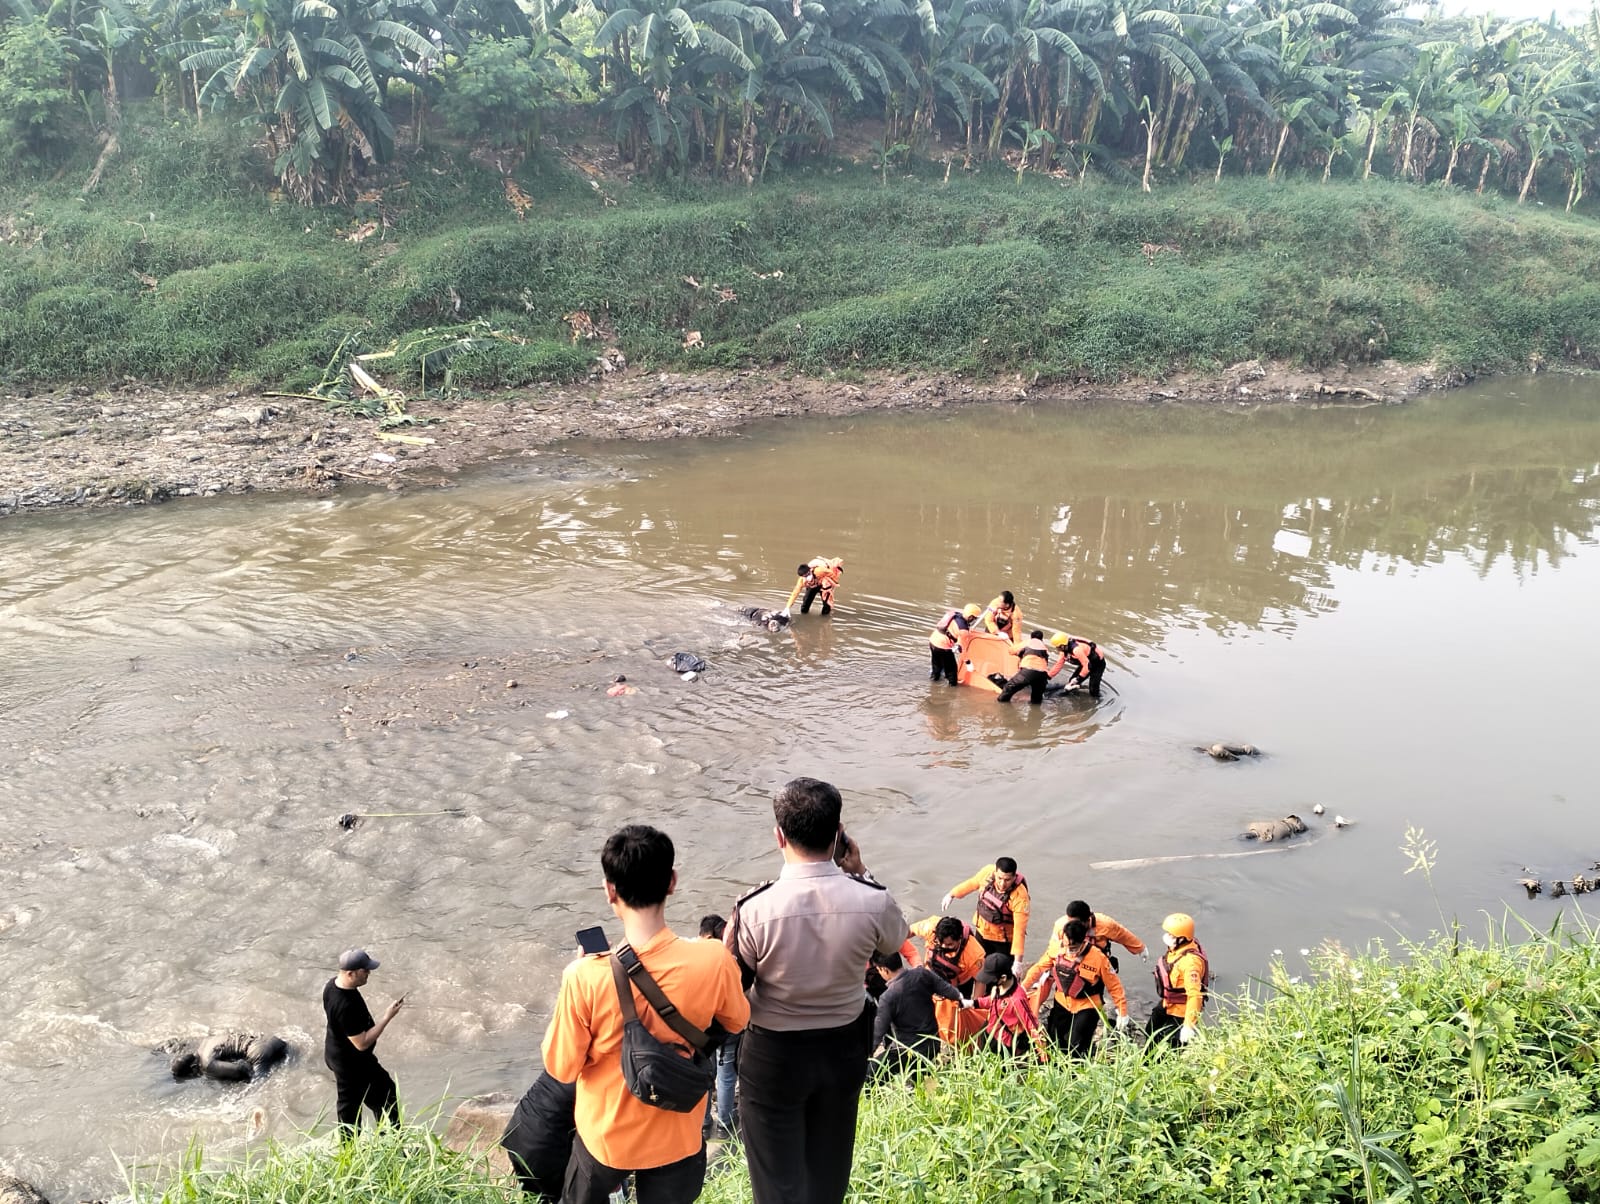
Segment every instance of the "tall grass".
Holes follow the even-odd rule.
[[[416,329],[482,318],[534,342],[527,356],[500,351],[475,374],[482,386],[569,377],[584,370],[595,344],[558,356],[550,348],[570,338],[563,315],[583,309],[611,331],[632,362],[655,366],[789,363],[807,372],[873,365],[1100,379],[1269,357],[1313,366],[1390,357],[1472,372],[1594,360],[1600,345],[1600,288],[1586,268],[1600,257],[1600,230],[1589,220],[1407,185],[1240,180],[1186,185],[1149,195],[1110,186],[1064,188],[1049,179],[903,177],[885,188],[865,169],[803,171],[756,187],[607,185],[616,208],[558,163],[536,156],[517,176],[536,204],[526,222],[511,217],[496,174],[438,151],[413,157],[370,198],[347,210],[305,210],[274,202],[227,131],[144,126],[133,113],[112,175],[86,199],[71,180],[0,182],[0,380],[19,383],[105,380],[123,375],[166,381],[308,384],[347,334],[376,347]],[[345,238],[366,221],[381,223],[363,242]],[[1144,242],[1178,247],[1146,261]],[[699,331],[703,346],[685,350],[686,332]]]

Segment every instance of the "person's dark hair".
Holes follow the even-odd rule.
[[[873,953],[871,960],[874,965],[898,974],[904,967],[903,959],[899,951],[892,951],[888,953]]]
[[[1030,632],[1030,638],[1035,639],[1043,639],[1042,631],[1038,630],[1034,630]]]
[[[1068,921],[1063,934],[1068,943],[1075,945],[1080,944],[1087,937],[1088,929],[1086,924],[1081,920],[1074,920]]]
[[[1013,874],[1017,872],[1017,862],[1012,857],[1002,856],[996,858],[994,865],[996,871],[1000,873]]]
[[[1071,919],[1080,920],[1086,923],[1091,919],[1093,914],[1087,902],[1080,899],[1072,901],[1067,905],[1065,915]]]
[[[671,885],[675,855],[674,843],[665,833],[647,825],[628,825],[609,837],[602,850],[601,859],[605,880],[616,888],[619,897],[627,906],[637,909],[663,904]]]
[[[959,939],[963,935],[964,929],[963,923],[959,918],[949,916],[940,918],[935,929],[935,941],[940,942],[953,938]]]
[[[801,563],[797,568],[797,575],[804,577],[810,573],[810,567],[809,563]]]
[[[699,931],[700,937],[721,941],[726,925],[725,917],[712,913],[705,916],[700,920]]]
[[[800,777],[790,781],[779,790],[774,801],[774,812],[777,824],[787,841],[803,852],[814,854],[826,853],[832,848],[839,830],[842,811],[842,799],[837,789],[829,783],[808,777]]]
[[[1004,605],[1010,607],[1015,605],[1015,600],[1011,590],[1002,590],[1001,599]]]

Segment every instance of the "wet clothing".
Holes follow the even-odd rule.
[[[1106,661],[1094,642],[1076,637],[1070,637],[1062,650],[1062,656],[1058,663],[1049,670],[1049,675],[1052,679],[1065,668],[1070,666],[1072,670],[1067,686],[1082,679],[1088,681],[1090,698],[1100,698],[1100,685],[1106,666]]]
[[[930,680],[937,680],[942,676],[952,685],[958,684],[958,671],[957,648],[960,641],[954,632],[968,630],[970,625],[960,610],[952,610],[945,615],[930,635]]]
[[[954,985],[925,967],[912,967],[902,970],[889,984],[878,1002],[872,1041],[875,1050],[888,1037],[910,1052],[932,1059],[939,1053],[939,1035],[933,1000],[935,995],[959,1004],[962,997]]]
[[[986,1023],[984,1033],[985,1045],[1018,1058],[1027,1055],[1036,1044],[1041,1032],[1038,1019],[1025,991],[1015,984],[1008,994],[1001,996],[992,994],[974,1002],[974,1009],[983,1012]]]
[[[373,1113],[375,1121],[385,1118],[396,1124],[399,1118],[396,1086],[392,1078],[377,1060],[374,1049],[359,1049],[350,1039],[372,1029],[375,1022],[358,988],[341,988],[335,978],[328,981],[323,991],[323,1002],[327,1023],[324,1050],[325,1063],[334,1075],[336,1083],[336,1119],[342,1130],[351,1131],[359,1124],[360,1111],[364,1105]]]
[[[863,988],[862,969],[873,954],[895,952],[908,935],[904,916],[891,895],[875,882],[843,873],[832,861],[785,863],[778,879],[745,894],[735,906],[723,937],[738,961],[750,999],[752,1018],[739,1052],[738,1087],[741,1130],[755,1204],[841,1204],[849,1182],[860,1094],[866,1077],[873,1023]]]
[[[992,864],[980,869],[976,874],[953,887],[949,893],[954,898],[963,898],[975,892],[979,895],[972,924],[977,937],[987,952],[1007,952],[1019,960],[1023,958],[1028,924],[1031,913],[1031,898],[1026,879],[1019,876],[1005,895],[1001,895],[995,885],[996,867]]]
[[[1049,679],[1050,649],[1042,640],[1030,638],[1019,648],[1019,666],[1017,672],[1007,680],[998,697],[999,702],[1009,702],[1012,697],[1026,687],[1030,692],[1030,704],[1037,705],[1043,702],[1045,688]]]
[[[559,992],[542,1047],[545,1067],[558,1082],[577,1082],[575,1121],[580,1140],[599,1166],[622,1172],[663,1168],[690,1158],[703,1148],[702,1109],[679,1113],[647,1105],[628,1090],[622,1070],[623,1017],[608,955],[588,955],[571,963],[563,970]],[[704,1031],[715,1021],[729,1033],[744,1029],[749,1013],[735,962],[718,942],[683,940],[665,927],[633,952],[688,1023]],[[638,1018],[658,1041],[682,1046],[683,1040],[632,987]]]
[[[500,1140],[524,1192],[539,1200],[555,1204],[560,1198],[576,1135],[575,1117],[576,1085],[561,1083],[542,1070],[518,1103]]]

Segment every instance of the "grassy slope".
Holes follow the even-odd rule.
[[[1313,365],[1387,356],[1473,372],[1526,367],[1530,356],[1583,362],[1600,346],[1600,231],[1591,220],[1396,184],[1200,183],[1146,196],[1117,187],[1065,188],[1047,179],[994,175],[942,185],[936,176],[892,179],[886,189],[866,170],[819,168],[749,190],[701,184],[663,191],[609,184],[616,207],[564,166],[538,160],[518,174],[536,203],[526,222],[514,221],[494,174],[442,155],[415,157],[383,192],[390,233],[353,245],[339,236],[378,209],[309,211],[269,201],[255,158],[218,127],[137,132],[95,195],[79,198],[76,172],[55,182],[9,181],[0,192],[0,382],[98,381],[128,375],[175,382],[312,383],[348,332],[369,348],[419,328],[481,316],[533,340],[526,348],[497,343],[455,364],[458,381],[487,386],[569,376],[584,369],[593,346],[570,348],[561,315],[578,308],[609,319],[631,361],[651,364],[787,362],[802,370],[906,366],[1099,378],[1272,357]],[[1183,251],[1146,264],[1140,243],[1174,243]],[[684,276],[735,290],[732,303],[684,283]],[[682,351],[685,330],[701,331],[705,349]]]
[[[1201,1041],[1180,1054],[1142,1058],[1136,1045],[1118,1041],[1114,1055],[1073,1067],[1059,1061],[1021,1073],[988,1058],[944,1066],[913,1089],[890,1086],[869,1091],[861,1114],[852,1200],[880,1204],[1005,1204],[1067,1200],[1096,1204],[1238,1201],[1321,1204],[1394,1199],[1409,1175],[1417,1184],[1411,1200],[1461,1204],[1492,1200],[1560,1204],[1600,1199],[1600,950],[1588,932],[1575,937],[1517,931],[1517,946],[1497,935],[1478,945],[1442,939],[1398,956],[1319,950],[1304,982],[1278,965],[1232,1016],[1209,1015]],[[324,1141],[292,1148],[271,1146],[244,1167],[203,1168],[198,1153],[173,1179],[138,1190],[139,1204],[340,1203],[377,1199],[452,1204],[511,1204],[516,1190],[485,1179],[423,1129],[369,1136],[343,1151]],[[747,1201],[748,1179],[737,1161],[707,1183],[706,1204]]]

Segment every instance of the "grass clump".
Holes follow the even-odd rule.
[[[485,1174],[481,1158],[450,1150],[425,1124],[384,1125],[363,1131],[354,1141],[338,1142],[330,1133],[293,1147],[270,1141],[235,1163],[206,1168],[200,1148],[192,1147],[171,1179],[160,1185],[136,1181],[130,1187],[133,1204],[354,1204],[358,1201],[383,1201],[398,1204],[511,1204],[522,1197],[514,1179],[497,1180]]]

